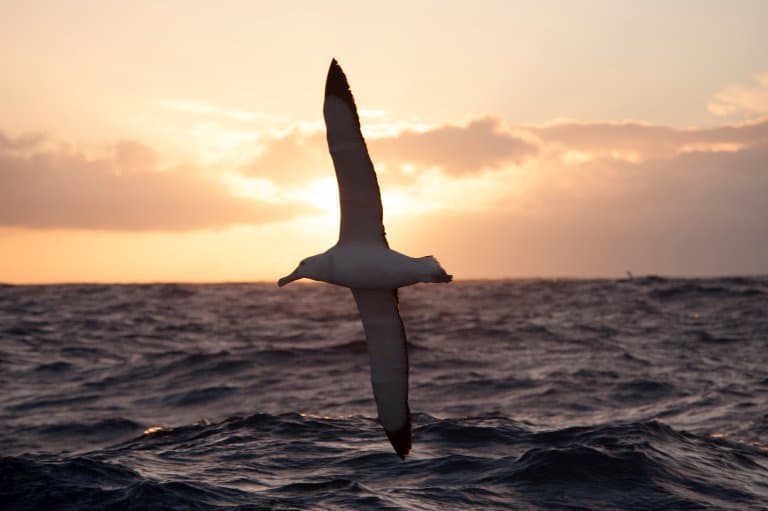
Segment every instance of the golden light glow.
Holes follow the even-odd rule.
[[[768,272],[766,184],[762,170],[768,166],[768,45],[762,44],[768,4],[709,7],[687,0],[674,7],[615,2],[590,10],[564,0],[547,9],[534,2],[488,2],[481,11],[457,2],[434,7],[397,0],[370,10],[345,1],[331,5],[307,3],[300,8],[235,0],[224,9],[213,3],[166,2],[126,4],[112,0],[33,3],[11,0],[0,4],[0,73],[0,282],[151,281],[216,281],[271,280],[287,272],[301,257],[324,250],[336,241],[339,218],[337,185],[325,142],[322,112],[323,80],[331,57],[337,56],[348,75],[365,135],[380,181],[386,228],[392,247],[406,253],[433,253],[458,277],[623,275],[627,266],[639,273],[707,274]]]

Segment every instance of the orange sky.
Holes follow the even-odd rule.
[[[349,78],[381,185],[390,246],[414,256],[434,254],[456,278],[622,276],[625,270],[683,276],[768,273],[768,46],[764,42],[765,2],[674,1],[492,2],[390,2],[387,7],[363,7],[357,2],[291,4],[251,2],[126,2],[73,0],[69,2],[3,2],[0,6],[0,248],[0,283],[272,280],[292,269],[301,257],[324,250],[336,241],[338,216],[334,173],[326,148],[321,114],[324,79],[331,56],[338,58]]]

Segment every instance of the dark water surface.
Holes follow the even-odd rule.
[[[324,285],[295,285],[279,290],[272,285],[94,285],[0,286],[0,509],[362,509],[768,509],[768,278],[684,280],[648,278],[629,281],[490,281],[414,287],[401,290],[401,309],[410,340],[411,407],[414,412],[414,450],[404,463],[396,457],[375,419],[365,344],[353,300],[347,290]]]

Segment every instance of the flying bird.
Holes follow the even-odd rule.
[[[406,333],[399,313],[398,288],[422,282],[449,283],[452,279],[433,256],[413,258],[390,249],[385,235],[380,189],[361,129],[356,106],[345,75],[337,61],[333,58],[326,78],[324,108],[328,147],[332,158],[338,183],[341,217],[338,242],[327,251],[302,260],[294,271],[277,282],[280,287],[298,279],[306,278],[351,288],[362,320],[369,354],[372,387],[378,410],[378,419],[395,451],[402,460],[411,448],[411,424],[408,397],[409,370]]]

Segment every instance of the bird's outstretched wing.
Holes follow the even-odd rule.
[[[378,244],[388,247],[383,224],[380,192],[375,171],[369,156],[366,144],[361,132],[359,119],[354,101],[345,75],[335,59],[331,62],[326,81],[324,108],[324,114],[327,130],[327,141],[334,165],[339,189],[341,216],[339,243],[362,242]]]
[[[411,425],[408,401],[408,378],[409,368],[406,336],[398,308],[397,290],[379,289],[363,289],[353,288],[352,292],[362,319],[369,353],[372,386],[378,410],[379,420],[397,454],[402,458],[411,450]]]

